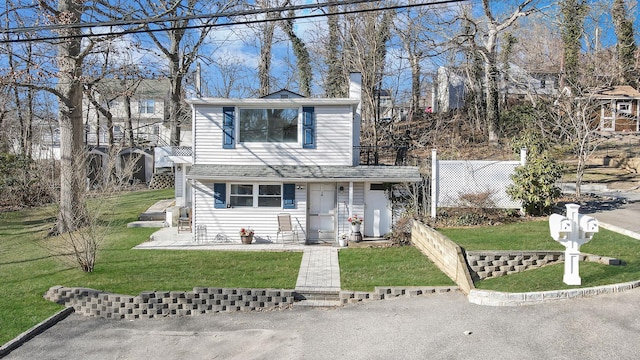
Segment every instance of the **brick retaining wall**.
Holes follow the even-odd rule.
[[[193,291],[185,292],[166,291],[144,292],[137,296],[113,294],[86,288],[70,288],[59,286],[54,286],[44,295],[45,299],[73,308],[78,313],[88,316],[93,316],[105,318],[130,319],[193,315],[220,312],[228,312],[283,308],[291,305],[294,301],[294,291],[290,290],[262,289],[236,289],[196,287]]]

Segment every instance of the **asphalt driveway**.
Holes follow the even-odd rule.
[[[552,359],[637,359],[640,352],[640,289],[621,293],[524,307],[486,307],[470,304],[461,293],[432,295],[371,302],[329,309],[295,307],[291,310],[239,313],[223,313],[201,316],[128,321],[90,318],[74,314],[10,353],[6,359],[56,359],[71,358],[94,359],[325,359]]]

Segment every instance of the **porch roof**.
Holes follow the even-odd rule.
[[[306,182],[343,181],[399,182],[417,182],[421,179],[418,167],[408,166],[308,166],[286,165],[228,165],[194,164],[186,177],[190,179],[232,181],[299,181]]]
[[[595,98],[604,99],[640,99],[640,92],[634,88],[630,86],[626,85],[620,86],[615,86],[601,90],[594,95]]]

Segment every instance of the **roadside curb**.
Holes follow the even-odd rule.
[[[605,222],[599,221],[599,226],[606,229],[635,239],[640,240],[640,234],[637,233]]]
[[[572,289],[522,293],[499,292],[497,291],[473,289],[467,296],[468,301],[474,304],[488,306],[519,306],[534,305],[546,303],[553,301],[581,298],[592,297],[605,294],[612,294],[634,289],[640,286],[640,280],[637,281],[593,287]]]
[[[50,328],[60,321],[64,319],[74,312],[74,308],[70,307],[62,310],[45,320],[19,335],[12,340],[4,344],[0,349],[0,358],[5,356],[32,338]]]

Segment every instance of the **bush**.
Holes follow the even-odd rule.
[[[23,207],[37,206],[49,203],[53,200],[53,189],[50,182],[44,176],[49,172],[44,169],[44,165],[24,156],[7,153],[0,153],[0,207],[17,209]]]
[[[515,183],[507,188],[507,193],[515,200],[522,201],[525,212],[529,215],[537,216],[544,215],[551,213],[554,201],[559,197],[561,193],[560,189],[555,185],[562,175],[562,166],[554,161],[549,154],[548,145],[540,134],[530,131],[528,131],[520,138],[513,141],[513,148],[527,147],[527,165],[516,168],[516,173],[510,177]]]

